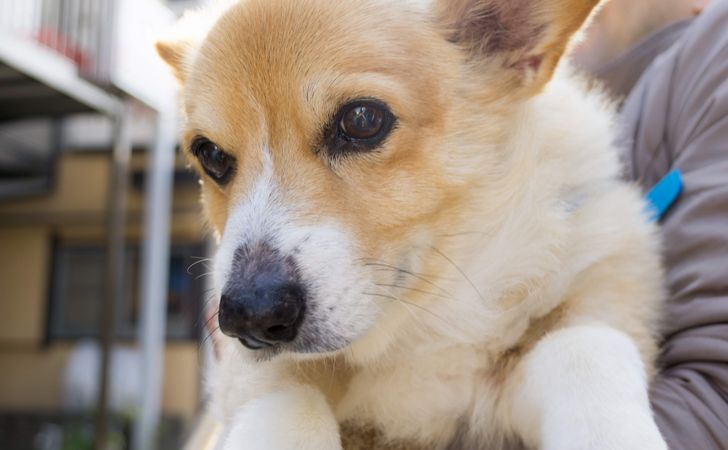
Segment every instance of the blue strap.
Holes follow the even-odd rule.
[[[674,169],[669,172],[656,184],[652,187],[650,191],[646,194],[645,198],[649,205],[649,212],[651,220],[655,221],[659,221],[675,202],[682,191],[683,187],[682,177],[679,170]]]

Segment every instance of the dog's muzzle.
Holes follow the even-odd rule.
[[[218,318],[221,331],[231,337],[238,338],[243,345],[250,349],[257,350],[294,340],[304,316],[305,306],[305,289],[301,281],[295,262],[292,257],[283,257],[269,245],[263,242],[250,246],[239,247],[234,256],[231,271],[220,300]]]

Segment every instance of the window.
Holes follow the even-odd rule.
[[[105,298],[106,262],[106,247],[101,243],[88,244],[57,241],[54,247],[54,256],[48,325],[48,339],[73,339],[98,336],[101,301]],[[197,275],[206,272],[201,263],[188,272],[188,268],[194,264],[204,252],[203,244],[175,245],[171,248],[168,286],[166,335],[168,339],[196,339],[199,334],[204,278]],[[140,314],[139,295],[139,276],[140,252],[138,246],[127,246],[124,258],[123,290],[120,303],[115,306],[115,322],[116,337],[122,339],[136,339]]]

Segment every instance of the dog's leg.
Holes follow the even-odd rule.
[[[511,392],[513,425],[529,446],[545,450],[667,450],[666,445],[654,421],[649,404],[645,369],[636,346],[627,335],[608,326],[594,324],[574,326],[557,331],[543,338],[522,362],[521,377]]]
[[[223,445],[222,450],[340,450],[341,446],[338,425],[331,410],[322,393],[312,387],[303,385],[291,385],[283,389],[248,401],[238,412],[233,419]]]

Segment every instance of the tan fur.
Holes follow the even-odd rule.
[[[521,377],[520,362],[543,337],[558,329],[592,321],[605,323],[632,336],[649,368],[654,362],[661,271],[652,227],[646,224],[636,190],[617,181],[619,169],[611,146],[611,107],[596,93],[587,93],[566,67],[557,66],[571,36],[586,19],[597,1],[539,0],[526,21],[535,26],[535,40],[527,45],[489,51],[486,44],[474,50],[471,33],[451,33],[472,5],[485,8],[501,2],[462,0],[439,3],[432,15],[404,2],[337,0],[245,0],[231,6],[196,44],[194,58],[189,59],[189,39],[179,48],[174,40],[159,45],[160,53],[184,81],[183,102],[186,119],[182,147],[187,149],[195,136],[206,136],[236,158],[238,170],[232,183],[223,189],[204,179],[203,194],[206,215],[216,234],[223,235],[230,210],[242,201],[263,168],[262,148],[270,150],[276,184],[297,209],[295,220],[313,226],[323,217],[337,220],[354,236],[356,253],[376,283],[389,284],[392,301],[383,302],[383,316],[366,335],[336,355],[324,359],[276,362],[292,379],[315,385],[326,394],[339,419],[376,428],[364,435],[395,446],[413,440],[425,448],[445,448],[463,424],[483,426],[478,442],[507,443],[514,433],[508,402]],[[330,161],[320,150],[320,129],[345,100],[373,96],[389,104],[399,119],[397,128],[379,151]],[[394,406],[385,379],[399,384],[403,366],[426,367],[433,360],[432,373],[453,391],[432,392],[432,396],[461,398],[460,415],[439,414],[425,399],[422,406],[399,405],[402,416],[423,418],[421,426],[388,413]],[[235,406],[223,386],[247,381],[230,377],[214,392],[223,408]],[[239,350],[228,349],[223,365]]]

